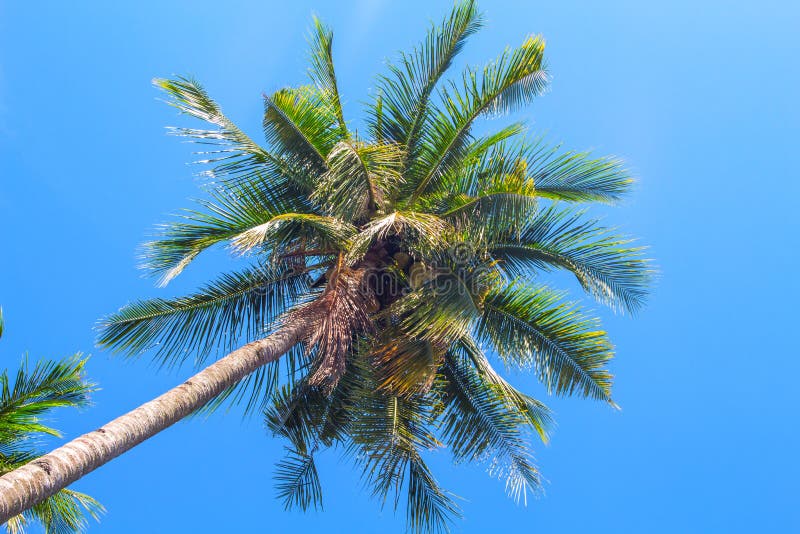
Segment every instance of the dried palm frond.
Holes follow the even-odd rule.
[[[352,269],[346,266],[340,256],[337,266],[332,269],[325,289],[319,298],[292,311],[289,316],[288,321],[302,321],[310,324],[309,334],[305,341],[307,350],[316,349],[319,357],[309,378],[309,384],[330,391],[337,384],[345,369],[346,357],[356,337],[373,331],[374,327],[370,314],[376,310],[378,306],[374,292],[369,286],[369,268]]]

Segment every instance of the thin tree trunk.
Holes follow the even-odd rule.
[[[21,467],[0,477],[0,524],[65,488],[73,482],[199,409],[223,392],[263,365],[279,358],[301,340],[307,324],[296,320],[263,339],[248,344],[232,352],[178,386],[94,431],[88,433]]]

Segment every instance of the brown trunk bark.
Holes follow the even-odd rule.
[[[0,524],[47,498],[97,468],[194,412],[260,367],[279,358],[302,339],[306,325],[301,321],[295,321],[263,339],[244,346],[232,352],[178,386],[94,431],[88,433],[21,467],[0,477]]]

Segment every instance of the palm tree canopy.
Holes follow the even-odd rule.
[[[41,418],[55,408],[86,406],[94,386],[84,378],[85,358],[75,356],[58,361],[42,360],[31,366],[26,357],[16,373],[11,374],[5,369],[0,376],[0,475],[12,471],[28,462],[35,461],[38,455],[35,451],[38,436],[45,435],[60,437],[60,433]],[[10,534],[24,533],[26,525],[32,522],[40,522],[47,534],[71,534],[83,531],[87,523],[86,514],[96,519],[103,510],[102,505],[90,496],[68,489],[64,489],[39,504],[8,521],[5,526]],[[3,330],[3,316],[0,308],[0,337]]]
[[[458,510],[451,496],[439,486],[424,460],[425,451],[447,445],[457,461],[488,461],[514,499],[524,499],[542,483],[527,443],[532,434],[546,441],[552,418],[545,405],[511,386],[492,366],[495,358],[508,368],[532,369],[549,392],[594,398],[613,404],[608,364],[614,349],[597,319],[544,282],[542,273],[557,270],[571,273],[590,296],[620,312],[636,312],[643,304],[652,272],[641,248],[571,205],[618,202],[628,191],[633,180],[620,159],[564,150],[528,133],[516,122],[485,136],[474,133],[479,120],[519,110],[542,94],[548,84],[543,37],[533,35],[484,66],[447,77],[453,60],[483,21],[473,1],[463,1],[408,54],[401,54],[377,80],[377,92],[366,106],[366,128],[356,132],[343,114],[332,54],[333,32],[315,18],[310,37],[309,84],[264,95],[263,127],[267,144],[260,145],[231,122],[197,82],[189,78],[154,80],[180,112],[211,124],[210,128],[171,128],[172,133],[208,146],[200,161],[207,166],[206,198],[159,229],[157,238],[144,246],[144,267],[166,285],[206,249],[223,245],[249,263],[240,271],[226,273],[187,297],[136,301],[102,320],[99,344],[132,356],[151,349],[159,361],[170,366],[193,357],[197,363],[301,317],[313,324],[302,349],[261,369],[228,395],[265,412],[269,429],[288,440],[291,450],[277,470],[278,492],[288,506],[321,506],[321,487],[313,457],[320,448],[338,446],[362,468],[363,477],[381,501],[392,496],[395,507],[403,494],[411,530],[443,531]]]

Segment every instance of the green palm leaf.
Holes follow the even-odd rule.
[[[549,270],[555,268],[563,268],[573,273],[584,289],[600,301],[613,307],[634,312],[643,306],[653,274],[648,261],[642,256],[643,248],[632,246],[629,238],[622,237],[603,227],[593,220],[583,220],[581,212],[564,211],[551,207],[532,218],[519,234],[499,239],[490,248],[491,255],[502,261],[505,269],[515,276],[529,276],[537,270]]]
[[[613,356],[613,350],[605,332],[598,330],[598,322],[586,316],[573,305],[561,302],[561,294],[544,287],[536,288],[518,282],[499,289],[491,291],[484,302],[484,312],[477,329],[479,338],[492,344],[495,351],[508,363],[522,367],[535,366],[541,379],[550,391],[560,394],[571,394],[577,391],[584,396],[605,400],[611,403],[611,385],[612,377],[605,366]]]
[[[38,458],[37,454],[29,448],[41,434],[60,437],[60,432],[44,423],[44,416],[53,409],[63,407],[82,407],[88,405],[90,393],[95,390],[95,385],[86,381],[84,368],[87,360],[79,355],[57,361],[41,360],[31,365],[26,357],[13,378],[6,369],[0,376],[0,475],[13,470]],[[101,504],[89,496],[69,489],[64,489],[8,521],[5,526],[8,532],[22,534],[29,523],[38,522],[43,526],[46,533],[62,534],[72,534],[83,531],[86,526],[86,514],[95,519],[105,510]]]
[[[455,518],[460,516],[460,511],[452,497],[439,486],[432,473],[419,454],[411,453],[408,460],[408,484],[407,523],[410,530],[415,533],[444,533],[449,532],[449,525]]]
[[[333,32],[315,16],[313,22],[313,27],[309,41],[311,46],[310,57],[311,67],[309,71],[309,75],[320,91],[337,118],[341,136],[348,137],[347,125],[344,119],[332,55]]]
[[[463,346],[449,352],[443,369],[447,382],[442,430],[445,440],[452,449],[455,460],[490,460],[493,474],[505,475],[507,492],[517,501],[526,500],[528,491],[538,492],[541,488],[540,474],[532,462],[528,448],[525,429],[530,424],[532,414],[536,430],[543,433],[550,420],[548,411],[540,404],[524,396],[502,381],[496,381],[496,374],[478,371],[463,353]]]
[[[428,30],[425,40],[410,54],[401,54],[398,65],[389,65],[391,75],[379,77],[379,101],[369,124],[372,135],[379,140],[387,139],[407,146],[409,158],[414,156],[424,124],[428,118],[430,97],[442,75],[449,69],[455,56],[461,51],[468,37],[478,31],[482,24],[482,19],[473,0],[458,2],[447,18],[438,26],[433,26]]]
[[[265,189],[252,182],[243,182],[235,187],[211,190],[211,200],[197,201],[201,210],[184,210],[176,220],[158,227],[156,239],[143,244],[142,267],[151,273],[161,275],[160,285],[164,285],[177,276],[202,252],[216,245],[230,240],[281,216],[304,208],[285,188]]]
[[[400,170],[402,163],[403,152],[400,146],[395,144],[368,144],[350,140],[338,143],[328,155],[328,170],[323,176],[312,198],[330,214],[346,220],[355,221],[362,220],[376,213],[383,213],[388,207],[392,190],[401,179]]]
[[[159,298],[134,302],[101,320],[98,344],[114,351],[134,355],[155,348],[155,357],[165,363],[179,363],[194,355],[198,363],[204,361],[214,348],[229,350],[242,340],[251,340],[263,331],[264,327],[300,298],[308,289],[310,268],[250,268],[234,274],[226,274],[194,294],[174,299]]]
[[[310,507],[322,509],[322,493],[321,486],[313,455],[290,449],[287,449],[287,455],[278,464],[275,477],[277,484],[278,497],[284,501],[284,505],[287,510],[297,506],[304,510]]]
[[[190,78],[180,77],[173,80],[161,79],[153,79],[153,84],[165,91],[169,97],[168,103],[183,113],[214,125],[217,129],[202,129],[179,127],[170,127],[170,132],[175,135],[188,138],[209,148],[198,153],[203,158],[195,163],[213,165],[213,169],[203,172],[211,178],[226,183],[236,184],[241,181],[253,181],[264,182],[273,187],[297,180],[297,170],[292,168],[288,163],[270,153],[255,142],[233,123],[221,110],[217,103],[212,99],[198,82]]]
[[[400,237],[408,244],[408,249],[421,253],[441,252],[449,245],[448,234],[452,233],[452,227],[444,220],[435,215],[423,212],[401,211],[395,211],[383,216],[377,216],[361,228],[359,233],[351,240],[347,261],[353,262],[361,259],[373,244],[395,237]]]
[[[534,182],[539,196],[556,200],[579,202],[600,202],[611,203],[618,202],[629,190],[634,181],[621,160],[611,157],[593,158],[590,152],[561,151],[560,146],[548,147],[543,139],[539,139],[529,147],[526,147],[525,156],[528,165],[529,175]]]
[[[58,431],[42,423],[41,416],[52,409],[60,407],[80,407],[88,404],[88,396],[94,389],[94,385],[85,381],[84,368],[87,359],[77,355],[60,361],[40,360],[32,366],[26,357],[12,380],[7,370],[0,374],[0,449],[8,447],[35,434],[46,434],[54,436],[61,436]]]
[[[500,173],[473,171],[477,173],[475,186],[455,189],[436,207],[442,211],[441,217],[459,222],[459,226],[476,226],[484,228],[498,227],[503,229],[519,227],[522,222],[527,220],[534,214],[537,204],[537,192],[533,180],[527,179],[525,162],[520,162],[516,167],[509,169],[507,173]]]
[[[435,415],[430,404],[422,398],[405,398],[383,395],[375,391],[374,382],[366,382],[362,385],[356,406],[360,416],[351,421],[350,434],[352,438],[351,451],[363,466],[363,477],[373,489],[373,493],[385,502],[390,493],[395,493],[394,506],[398,507],[401,488],[407,486],[408,499],[406,507],[409,528],[414,532],[446,532],[448,523],[460,513],[453,500],[438,484],[421,457],[420,451],[438,447],[439,443],[428,428]]]
[[[25,512],[21,515],[28,521],[37,521],[43,525],[46,534],[71,534],[84,531],[88,524],[86,515],[98,521],[99,516],[105,512],[105,508],[98,501],[86,494],[67,489],[61,491]]]
[[[234,249],[241,253],[249,251],[257,247],[280,251],[299,241],[322,250],[337,249],[343,248],[355,233],[355,227],[337,218],[303,213],[282,213],[267,220],[232,237],[231,242]]]
[[[266,139],[283,158],[307,167],[315,172],[323,171],[326,167],[326,156],[335,145],[343,137],[337,121],[336,110],[332,109],[325,93],[312,86],[305,86],[295,89],[289,88],[281,89],[272,95],[264,97],[265,109],[263,123]]]
[[[481,381],[499,397],[503,399],[507,406],[516,411],[524,420],[526,425],[545,443],[549,442],[549,434],[554,425],[550,409],[539,401],[519,391],[506,381],[492,366],[484,352],[472,336],[465,336],[459,340],[450,348],[450,358],[460,359],[464,363],[468,362],[474,369]]]
[[[481,314],[482,294],[486,288],[496,282],[495,273],[481,270],[465,270],[457,271],[449,268],[437,266],[435,270],[427,269],[419,274],[421,285],[397,302],[391,310],[399,317],[402,328],[410,336],[426,340],[438,345],[446,346],[469,333]]]
[[[423,138],[424,142],[414,163],[410,169],[408,182],[410,194],[409,205],[413,206],[417,199],[432,187],[436,187],[438,181],[452,169],[458,167],[463,161],[471,140],[471,128],[475,120],[482,115],[509,112],[530,101],[544,90],[548,80],[544,67],[544,40],[540,37],[530,37],[518,48],[512,51],[507,50],[496,60],[485,67],[480,75],[468,68],[463,75],[461,87],[453,83],[441,93],[442,108],[438,110]]]

